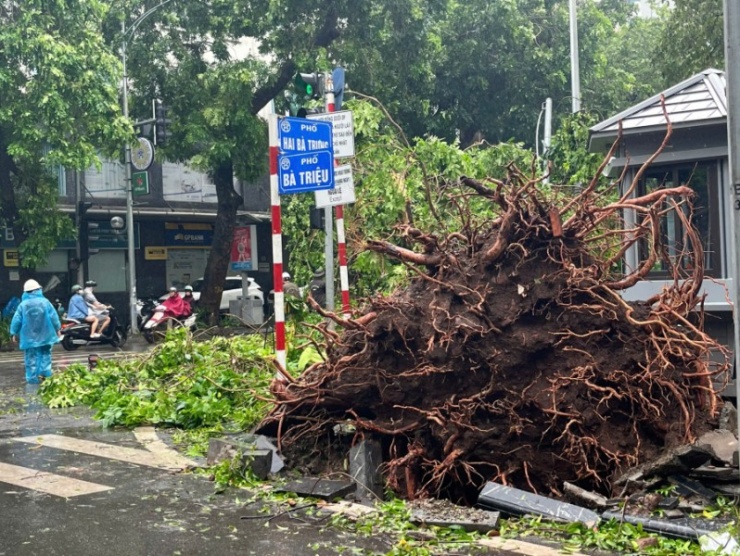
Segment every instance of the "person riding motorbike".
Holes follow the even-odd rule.
[[[184,294],[182,299],[187,306],[187,312],[182,317],[187,317],[191,315],[194,310],[194,306],[196,301],[193,295],[193,287],[187,284],[184,288]]]
[[[100,302],[93,292],[94,289],[98,287],[98,283],[94,280],[89,280],[85,283],[85,287],[82,291],[82,296],[90,309],[90,313],[95,316],[100,324],[100,333],[103,334],[110,323],[110,307]]]
[[[80,285],[76,284],[72,288],[72,296],[70,299],[67,312],[67,318],[90,323],[90,339],[98,338],[102,335],[97,332],[99,321],[85,301],[83,294],[83,289]]]
[[[165,314],[167,317],[182,318],[186,316],[191,312],[190,307],[179,294],[177,288],[173,286],[169,288],[170,295],[160,304],[166,309]]]
[[[91,309],[91,314],[98,318],[100,325],[100,333],[106,333],[105,332],[110,322],[109,307],[99,302],[93,292],[94,288],[97,287],[97,283],[93,280],[89,280],[85,282],[85,287],[82,295],[89,308]]]

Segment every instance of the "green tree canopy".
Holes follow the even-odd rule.
[[[0,8],[0,162],[0,198],[5,226],[13,226],[21,251],[23,266],[34,266],[42,261],[60,238],[73,236],[71,219],[52,210],[57,201],[53,172],[59,164],[69,168],[83,169],[95,163],[99,150],[122,144],[132,131],[120,114],[118,91],[119,63],[103,42],[101,23],[106,14],[106,4],[97,0],[58,0],[54,2],[40,0],[5,1]]]
[[[722,0],[676,0],[671,8],[666,10],[665,23],[656,57],[657,64],[668,85],[673,85],[705,69],[711,68],[724,69],[724,46],[723,5]]]
[[[380,99],[410,136],[436,135],[451,140],[459,137],[463,146],[482,139],[492,143],[514,139],[533,144],[537,119],[546,97],[552,97],[556,114],[569,114],[571,104],[569,19],[568,4],[543,0],[468,1],[424,2],[420,0],[405,0],[381,5],[368,14],[370,24],[359,28],[348,28],[330,49],[331,57],[347,65],[349,85],[354,89]],[[579,53],[583,108],[607,116],[654,92],[659,85],[649,64],[657,23],[635,18],[628,3],[586,0],[578,3]]]

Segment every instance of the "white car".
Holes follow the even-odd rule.
[[[229,302],[232,300],[238,300],[242,295],[242,278],[238,276],[231,276],[226,278],[223,292],[220,304],[220,311],[227,312],[229,309]],[[248,299],[258,299],[264,303],[263,293],[260,286],[255,282],[253,278],[248,277],[248,284],[247,295]],[[199,278],[191,284],[193,291],[193,298],[197,301],[199,300],[204,283],[204,278]],[[165,294],[158,299],[163,302],[170,294]],[[180,291],[180,295],[184,296],[184,291]]]

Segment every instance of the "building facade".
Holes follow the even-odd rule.
[[[170,286],[182,287],[203,276],[212,243],[217,204],[215,186],[206,174],[181,163],[155,162],[145,173],[134,173],[134,223],[136,284],[138,298],[159,297]],[[129,315],[128,248],[126,229],[114,229],[112,218],[126,221],[126,199],[125,166],[117,161],[103,160],[100,169],[93,167],[83,172],[66,171],[60,174],[58,207],[78,224],[78,239],[62,243],[51,253],[45,266],[36,269],[35,273],[50,299],[59,298],[66,306],[72,284],[93,278],[98,284],[99,299],[121,308],[120,315]],[[262,183],[246,184],[235,181],[235,188],[245,201],[238,212],[233,252],[229,275],[249,274],[267,293],[272,287],[272,252],[269,216],[269,185],[266,179]],[[12,231],[7,228],[0,239],[4,263],[0,271],[0,283],[8,284],[0,296],[0,304],[21,292],[19,261]]]
[[[620,185],[622,192],[631,184],[644,164],[658,150],[666,135],[667,126],[661,98],[672,127],[672,134],[663,151],[644,172],[638,181],[636,196],[657,188],[687,185],[695,191],[693,221],[703,241],[705,276],[701,292],[707,295],[704,305],[706,311],[705,330],[725,346],[733,348],[732,298],[734,294],[734,248],[731,216],[729,174],[726,85],[723,71],[708,69],[590,128],[589,150],[607,154],[622,126],[622,138],[617,152],[610,164],[610,176],[623,176]],[[686,264],[680,257],[685,246],[681,223],[675,212],[667,211],[662,222],[662,236],[668,255],[679,267]],[[647,300],[672,281],[663,263],[657,262],[647,280],[640,282],[623,293],[627,300]],[[625,264],[628,270],[636,269],[644,257],[644,246],[635,245],[626,253]],[[635,223],[636,216],[625,210],[624,223],[628,228]]]

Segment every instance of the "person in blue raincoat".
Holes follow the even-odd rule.
[[[52,361],[51,354],[52,346],[60,341],[60,333],[61,325],[59,317],[53,306],[43,295],[40,284],[36,280],[30,279],[24,283],[24,291],[21,302],[15,312],[10,325],[10,332],[14,342],[19,342],[20,349],[24,351],[26,381],[30,384],[38,384],[42,380],[52,375]]]

